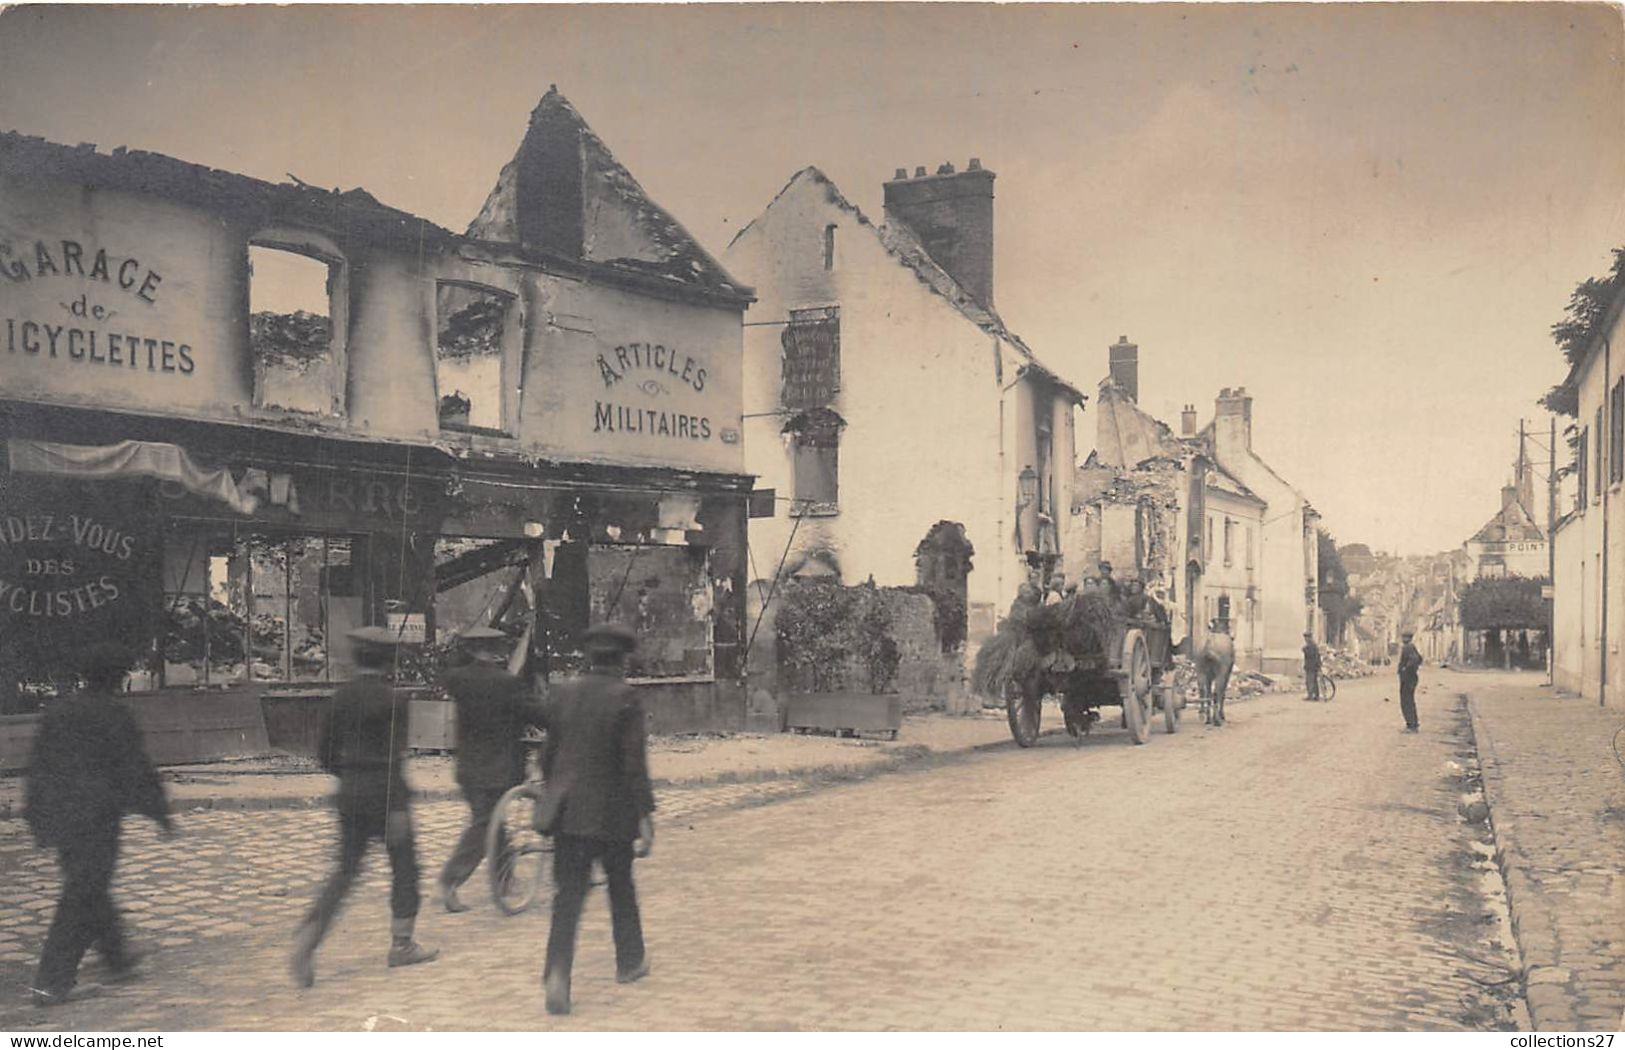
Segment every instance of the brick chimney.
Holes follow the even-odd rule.
[[[978,158],[971,158],[965,171],[956,173],[951,162],[940,165],[935,175],[925,175],[925,167],[917,167],[914,178],[902,177],[903,170],[883,185],[885,220],[909,226],[931,257],[983,306],[993,308],[993,172],[982,167]]]
[[[1214,436],[1216,451],[1221,462],[1233,456],[1237,456],[1251,451],[1251,432],[1252,400],[1243,387],[1222,389],[1215,402]]]
[[[1181,414],[1181,437],[1194,437],[1197,431],[1197,414],[1193,404],[1184,404]]]
[[[1508,485],[1502,487],[1501,494],[1502,498],[1501,507],[1503,511],[1507,510],[1515,503],[1520,503],[1522,494],[1518,485]]]
[[[1129,343],[1123,334],[1116,344],[1109,346],[1109,375],[1112,382],[1132,402],[1137,402],[1138,386],[1138,364],[1137,345]]]

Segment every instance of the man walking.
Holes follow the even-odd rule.
[[[1320,701],[1319,681],[1321,666],[1321,655],[1311,632],[1304,632],[1304,644],[1302,648],[1307,692],[1305,699],[1309,701]]]
[[[413,931],[420,904],[419,875],[404,767],[407,731],[405,703],[384,676],[392,669],[398,645],[397,633],[375,625],[350,631],[358,677],[338,688],[322,725],[318,757],[323,767],[338,778],[339,854],[337,867],[323,887],[298,932],[291,967],[296,983],[305,988],[314,984],[314,954],[359,873],[366,850],[374,837],[384,840],[391,867],[391,941],[386,964],[395,967],[433,961],[439,954],[414,942]]]
[[[1418,715],[1415,702],[1415,693],[1419,677],[1419,669],[1423,661],[1420,653],[1412,643],[1414,631],[1402,631],[1402,646],[1398,668],[1401,710],[1406,723],[1405,731],[1413,733],[1419,731]]]
[[[635,636],[625,627],[609,624],[590,627],[584,636],[589,665],[585,677],[559,684],[547,709],[548,738],[543,760],[550,798],[556,802],[554,870],[555,893],[543,980],[548,1013],[567,1014],[571,1009],[571,975],[578,925],[594,860],[602,864],[607,880],[619,982],[634,983],[649,973],[632,870],[634,856],[647,857],[652,849],[654,800],[648,773],[645,716],[636,692],[624,682],[626,658],[635,645]]]
[[[49,1006],[65,1002],[76,982],[78,967],[87,948],[98,947],[114,981],[134,976],[135,961],[109,890],[117,859],[122,815],[129,811],[153,818],[166,838],[173,834],[167,800],[131,712],[113,698],[134,660],[126,649],[113,643],[99,643],[85,650],[81,667],[86,687],[78,695],[52,702],[46,709],[34,741],[24,802],[24,816],[39,846],[57,849],[62,873],[62,892],[41,955],[31,994],[36,1005]]]
[[[541,724],[542,713],[531,701],[523,680],[505,670],[512,640],[503,632],[489,627],[474,627],[462,633],[459,641],[473,661],[446,674],[441,683],[456,705],[456,780],[470,809],[470,821],[440,874],[441,899],[448,913],[468,910],[458,897],[458,890],[484,859],[488,826],[501,795],[524,778],[522,734],[525,723]],[[501,854],[490,863],[506,863],[507,841],[499,842]]]

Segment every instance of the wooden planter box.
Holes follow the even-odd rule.
[[[902,718],[902,698],[897,694],[828,693],[791,695],[787,700],[786,725],[789,730],[865,733],[889,733],[894,736],[900,729]]]

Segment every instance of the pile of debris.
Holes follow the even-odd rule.
[[[1334,679],[1346,679],[1370,676],[1375,673],[1373,668],[1350,651],[1328,648],[1322,650],[1322,671]]]
[[[1258,672],[1237,669],[1232,673],[1226,693],[1226,701],[1249,698],[1270,693],[1290,693],[1303,691],[1302,679],[1295,676],[1271,676]],[[1176,692],[1182,694],[1191,705],[1200,700],[1200,683],[1193,663],[1187,656],[1175,656],[1173,681]]]

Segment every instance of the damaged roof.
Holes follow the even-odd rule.
[[[1509,502],[1476,533],[1469,542],[1489,543],[1494,542],[1539,542],[1547,538],[1519,499]]]
[[[742,304],[754,299],[751,289],[734,279],[672,215],[655,202],[554,84],[532,110],[524,137],[466,232],[470,239],[514,244],[674,285],[695,288]]]
[[[763,215],[797,183],[805,180],[821,185],[830,203],[851,215],[859,225],[873,231],[884,249],[910,271],[934,293],[952,305],[959,313],[984,331],[1006,342],[1026,361],[1026,365],[1070,393],[1080,405],[1087,399],[1079,388],[1042,363],[1027,344],[1005,324],[996,311],[984,306],[932,258],[914,232],[902,223],[875,224],[854,204],[849,201],[823,172],[815,166],[809,166],[795,173],[764,210]],[[730,245],[756,224],[754,219],[737,233]]]
[[[72,147],[16,132],[0,132],[0,176],[23,178],[55,178],[103,189],[130,192],[176,200],[235,217],[251,225],[271,225],[289,221],[330,233],[341,241],[360,240],[409,246],[440,246],[456,240],[456,235],[424,218],[382,204],[363,189],[325,190],[299,182],[274,183],[185,161],[164,154],[118,147],[105,154],[89,143]]]

